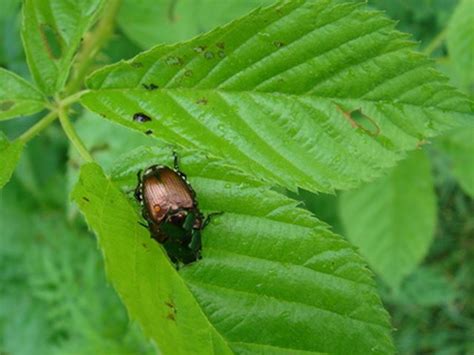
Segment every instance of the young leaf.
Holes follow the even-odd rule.
[[[46,94],[51,95],[61,90],[69,74],[73,58],[77,51],[83,35],[94,22],[103,0],[84,0],[78,1],[56,0],[24,0],[23,10],[22,38],[30,71],[38,86]]]
[[[0,162],[1,160],[0,169],[0,189],[9,181],[14,170],[17,164],[23,149],[23,145],[20,141],[10,142],[1,131],[0,134]]]
[[[451,163],[452,172],[465,192],[474,198],[474,128],[470,128],[456,131],[443,139],[440,146],[448,153]]]
[[[447,44],[451,61],[464,85],[467,86],[474,83],[474,0],[461,0],[456,8],[448,26],[447,39]]]
[[[236,353],[334,353],[345,354],[390,353],[394,351],[390,336],[390,325],[370,275],[361,259],[347,242],[328,231],[327,226],[296,206],[296,202],[265,187],[260,183],[209,157],[197,153],[181,155],[180,167],[196,191],[200,207],[205,213],[218,212],[203,232],[202,259],[175,271],[160,245],[150,238],[147,230],[139,225],[137,205],[133,208],[114,184],[118,184],[126,191],[131,191],[136,184],[136,172],[152,164],[172,164],[171,151],[148,148],[134,151],[117,167],[113,182],[105,178],[96,166],[85,166],[73,196],[91,226],[98,235],[110,278],[134,318],[139,320],[147,333],[154,338],[164,354],[171,345],[173,354],[192,347],[192,353],[213,353],[212,344],[197,340],[202,332],[207,333],[222,347],[228,346]]]
[[[357,4],[325,0],[313,1],[297,0],[258,10],[228,25],[184,43],[170,46],[158,46],[127,62],[122,62],[97,71],[88,81],[91,92],[83,97],[83,103],[92,110],[126,126],[140,130],[153,129],[155,135],[176,145],[202,149],[243,167],[251,174],[291,189],[299,186],[312,191],[329,191],[355,186],[362,180],[369,180],[404,156],[404,151],[415,148],[424,138],[434,136],[447,128],[472,120],[471,102],[447,84],[447,79],[434,70],[429,60],[412,50],[413,44],[405,35],[395,31],[393,22],[377,12],[369,11]]]
[[[12,118],[22,115],[29,115],[41,111],[45,105],[45,99],[41,93],[33,86],[25,80],[12,72],[2,68],[0,68],[0,120]]]
[[[350,191],[343,193],[340,202],[340,212],[347,236],[359,248],[373,269],[393,288],[397,288],[402,280],[414,269],[426,254],[433,238],[436,224],[437,209],[430,163],[423,150],[411,153],[408,159],[402,162],[386,176],[355,191]]]
[[[118,24],[127,36],[144,49],[147,49],[157,44],[178,42],[192,38],[201,33],[212,29],[248,12],[258,6],[273,4],[273,0],[218,1],[214,0],[182,0],[178,1],[160,0],[143,0],[138,2],[134,0],[123,0],[118,19]]]

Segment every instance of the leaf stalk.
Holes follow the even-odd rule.
[[[51,111],[21,135],[18,139],[20,141],[24,143],[26,143],[48,126],[58,117],[58,115],[57,111],[53,110],[54,111]]]
[[[70,95],[81,89],[84,79],[89,72],[90,67],[94,60],[96,55],[112,35],[114,30],[115,21],[121,2],[120,0],[109,0],[102,10],[102,16],[93,32],[90,33],[84,40],[82,49],[79,53],[76,62],[74,73],[72,78],[66,86],[65,91],[65,95]]]
[[[67,107],[62,106],[58,108],[59,120],[64,131],[66,135],[76,149],[79,153],[83,160],[87,162],[93,162],[94,160],[75,130],[67,114]]]

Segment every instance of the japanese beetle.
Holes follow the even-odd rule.
[[[174,169],[161,165],[154,165],[146,169],[143,173],[138,173],[138,184],[135,190],[135,197],[142,206],[142,214],[148,224],[147,226],[153,238],[163,245],[172,262],[187,264],[200,259],[201,241],[201,231],[207,223],[198,207],[195,193],[185,176],[179,169],[177,157],[174,153]]]

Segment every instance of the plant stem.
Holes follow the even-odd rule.
[[[48,114],[41,119],[35,124],[22,134],[18,139],[24,143],[26,143],[30,140],[36,135],[48,126],[56,119],[58,115],[56,111],[50,111]]]
[[[58,111],[59,117],[60,122],[65,133],[68,138],[84,160],[87,162],[93,162],[94,160],[90,154],[82,141],[75,130],[67,114],[67,107],[61,106]]]
[[[431,41],[425,48],[423,52],[428,56],[429,56],[444,42],[447,32],[447,28],[444,29],[444,30],[439,33]]]
[[[103,16],[99,21],[94,31],[85,38],[83,46],[77,58],[76,65],[73,77],[66,87],[65,92],[66,95],[70,95],[81,89],[85,76],[88,74],[90,67],[94,60],[95,56],[109,38],[113,33],[115,19],[120,5],[120,0],[109,0],[102,11]]]
[[[60,105],[64,106],[68,106],[79,101],[80,97],[90,91],[88,90],[84,90],[77,92],[74,94],[64,98],[65,99],[60,100]]]

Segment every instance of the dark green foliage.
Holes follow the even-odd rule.
[[[424,209],[422,199],[409,203],[417,188],[407,189],[399,221],[416,224],[427,236],[421,253],[417,245],[410,267],[394,282],[374,264],[379,292],[393,320],[395,345],[401,354],[474,354],[474,281],[473,130],[463,129],[433,142],[425,141],[455,123],[447,112],[467,123],[472,117],[472,103],[451,88],[431,69],[419,75],[419,87],[413,75],[398,86],[399,94],[384,85],[411,68],[425,70],[429,61],[411,51],[416,46],[437,59],[433,64],[449,76],[450,82],[468,95],[474,94],[473,61],[472,0],[368,0],[368,5],[399,21],[397,28],[413,35],[414,45],[404,35],[392,31],[392,22],[353,6],[335,5],[328,0],[311,0],[311,6],[337,10],[321,18],[315,35],[312,12],[305,21],[294,21],[290,32],[286,21],[275,21],[288,9],[288,18],[301,16],[291,11],[305,2],[293,0],[266,18],[265,10],[187,44],[158,47],[135,60],[98,71],[88,82],[97,91],[86,98],[96,115],[75,104],[69,114],[79,120],[73,124],[93,158],[113,180],[114,201],[107,201],[106,177],[92,174],[76,186],[76,206],[67,198],[77,180],[83,159],[71,145],[58,123],[52,124],[35,139],[16,139],[41,118],[40,114],[0,123],[0,185],[8,183],[0,192],[0,355],[46,354],[151,354],[157,351],[147,338],[157,339],[163,353],[185,352],[283,352],[297,338],[298,349],[344,352],[391,351],[390,326],[366,267],[349,243],[325,229],[327,222],[337,234],[352,235],[341,223],[341,195],[315,195],[314,190],[329,191],[346,188],[373,178],[405,156],[405,151],[431,142],[423,175],[410,176],[436,188],[438,217],[436,230],[424,228],[410,208]],[[0,120],[47,110],[76,90],[63,86],[76,76],[76,50],[85,44],[103,3],[114,1],[24,0],[26,20],[21,27],[21,0],[3,0],[0,12]],[[226,211],[203,232],[204,260],[177,272],[138,222],[139,207],[131,197],[137,169],[156,162],[156,151],[146,165],[142,157],[116,162],[118,157],[138,146],[189,145],[183,137],[202,150],[210,147],[215,156],[194,154],[188,161],[189,176],[196,181],[205,213]],[[115,33],[94,55],[84,75],[102,66],[128,59],[155,44],[186,40],[237,17],[256,6],[272,4],[272,0],[142,0],[124,0]],[[336,75],[310,96],[320,111],[308,110],[298,93],[315,78]],[[252,84],[302,60],[305,69],[281,78],[286,84],[271,81],[256,91]],[[134,113],[147,112],[153,117],[150,126],[138,125],[138,133],[130,130]],[[216,92],[219,76],[231,75],[234,68],[241,79]],[[206,117],[211,136],[204,138],[199,126],[191,126],[198,112]],[[342,57],[317,51],[342,39]],[[300,35],[303,40],[299,55],[288,55],[291,37]],[[349,11],[338,26],[325,26],[340,9]],[[302,202],[321,222],[296,207],[295,202],[284,197],[282,192]],[[100,247],[77,211],[77,204],[97,233]],[[366,102],[363,98],[370,85],[386,87]],[[104,197],[93,203],[77,192],[92,191]],[[359,209],[365,211],[382,199],[377,194]],[[104,218],[98,217],[102,207],[116,203],[127,211],[108,207]],[[179,309],[162,297],[173,297],[187,306]],[[149,82],[136,82],[135,74],[147,71]],[[199,84],[210,92],[193,92],[201,77],[208,78]],[[195,43],[216,39],[211,50]],[[371,214],[382,221],[389,207]],[[293,320],[298,334],[293,336],[286,328]],[[225,62],[238,50],[242,51],[227,68]],[[365,257],[372,264],[376,242]],[[305,239],[303,231],[312,227],[314,235]],[[280,122],[281,135],[275,134],[274,122]],[[310,191],[287,192],[303,185]],[[243,154],[232,162],[232,157],[243,147]],[[266,26],[271,15],[277,26]],[[233,117],[230,107],[243,110]],[[165,56],[163,67],[153,62]],[[128,128],[110,123],[122,120]],[[307,126],[316,116],[318,126]],[[256,27],[252,36],[245,26]],[[231,128],[224,125],[245,120]],[[390,242],[404,242],[406,235]],[[250,62],[260,64],[247,71]],[[266,52],[274,63],[259,54]],[[305,336],[309,328],[317,335]],[[268,38],[276,31],[281,38]],[[266,110],[256,107],[256,98]],[[220,106],[223,96],[229,105]],[[131,100],[138,107],[129,110]],[[255,175],[267,180],[256,182]],[[354,303],[370,308],[361,310]],[[277,308],[282,316],[273,317]],[[356,341],[345,336],[355,334]]]
[[[68,218],[65,207],[67,199],[64,165],[67,149],[57,138],[50,141],[48,137],[42,137],[33,143],[23,156],[20,170],[24,175],[18,174],[0,193],[0,270],[0,352],[11,354],[90,354],[95,353],[132,354],[153,354],[153,347],[144,340],[138,327],[129,321],[126,312],[116,294],[106,281],[102,259],[94,238],[82,221]],[[41,160],[34,156],[49,157]]]

